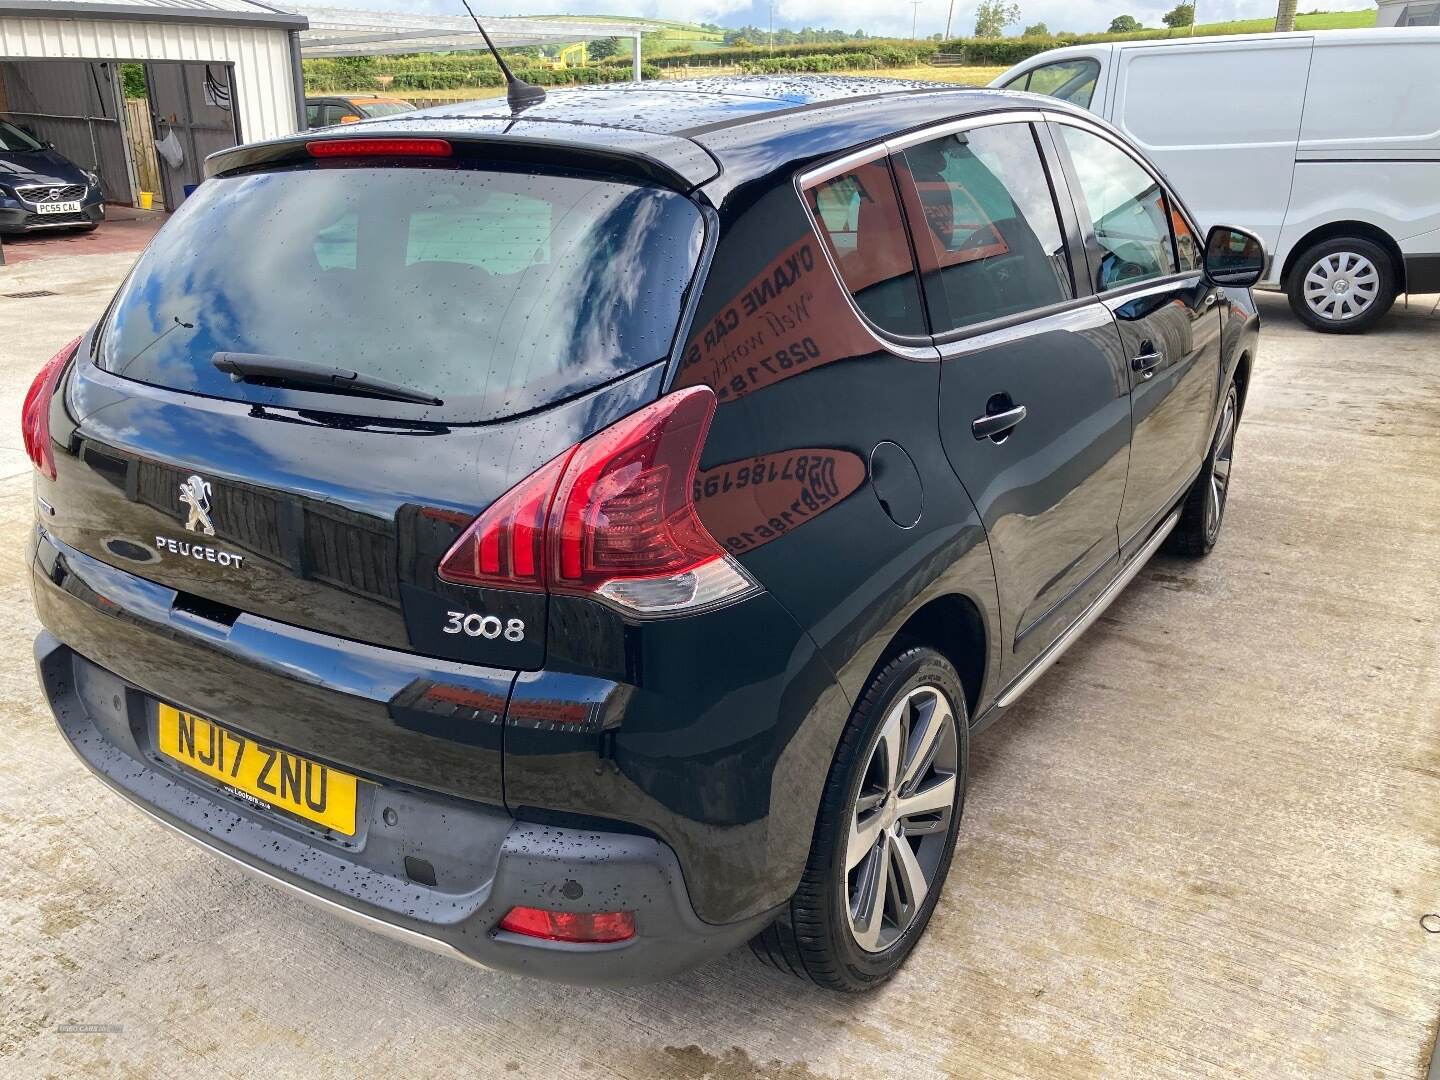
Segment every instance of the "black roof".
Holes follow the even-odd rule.
[[[549,91],[545,100],[513,114],[503,97],[460,102],[346,125],[335,137],[425,134],[555,149],[641,160],[674,183],[693,188],[724,174],[729,187],[797,161],[835,153],[935,121],[1021,107],[1065,108],[1064,103],[1010,92],[917,81],[839,76],[777,75],[606,84]],[[319,133],[304,133],[286,140],[223,152],[206,163],[209,175],[273,157],[294,141],[320,137]]]

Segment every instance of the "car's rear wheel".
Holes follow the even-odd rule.
[[[1169,549],[1176,553],[1197,557],[1209,554],[1218,539],[1225,512],[1233,463],[1235,434],[1238,426],[1239,411],[1237,386],[1232,382],[1223,403],[1221,415],[1211,449],[1182,506],[1181,517],[1170,537]]]
[[[761,959],[832,990],[863,991],[881,984],[898,970],[925,930],[948,872],[963,809],[968,759],[968,721],[963,690],[953,665],[932,648],[916,646],[897,654],[872,679],[848,722],[826,784],[809,860],[799,888],[779,919],[751,943]]]
[[[1303,252],[1293,266],[1287,288],[1291,309],[1307,325],[1322,332],[1341,333],[1363,332],[1375,324],[1392,306],[1397,291],[1394,270],[1389,254],[1373,241],[1358,237],[1339,237],[1320,242]]]

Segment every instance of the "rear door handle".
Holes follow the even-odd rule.
[[[1007,434],[1027,417],[1027,408],[1023,405],[1017,405],[1000,412],[988,413],[972,420],[972,434],[976,440],[997,439]]]
[[[1163,354],[1148,342],[1142,345],[1142,352],[1135,356],[1131,362],[1133,371],[1142,375],[1143,378],[1148,379],[1152,377],[1155,369],[1163,359]]]

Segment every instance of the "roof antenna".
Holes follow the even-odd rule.
[[[507,85],[507,100],[512,110],[521,109],[545,100],[546,94],[542,88],[516,77],[508,66],[471,8],[467,0],[460,0],[484,38],[487,46],[499,65]]]

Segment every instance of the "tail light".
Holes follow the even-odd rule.
[[[25,397],[22,408],[22,436],[27,454],[37,469],[51,481],[57,477],[50,435],[50,403],[64,369],[77,350],[81,338],[76,338],[54,355],[38,372]]]
[[[439,575],[446,580],[467,585],[592,596],[631,614],[657,615],[687,612],[754,591],[755,583],[698,520],[692,484],[716,402],[713,390],[699,385],[669,395],[560,454],[501,497],[466,530],[440,564]]]
[[[594,944],[624,941],[635,937],[635,921],[633,912],[625,911],[590,913],[576,913],[547,910],[529,907],[516,907],[511,909],[498,925],[500,929],[515,933],[547,940]]]

